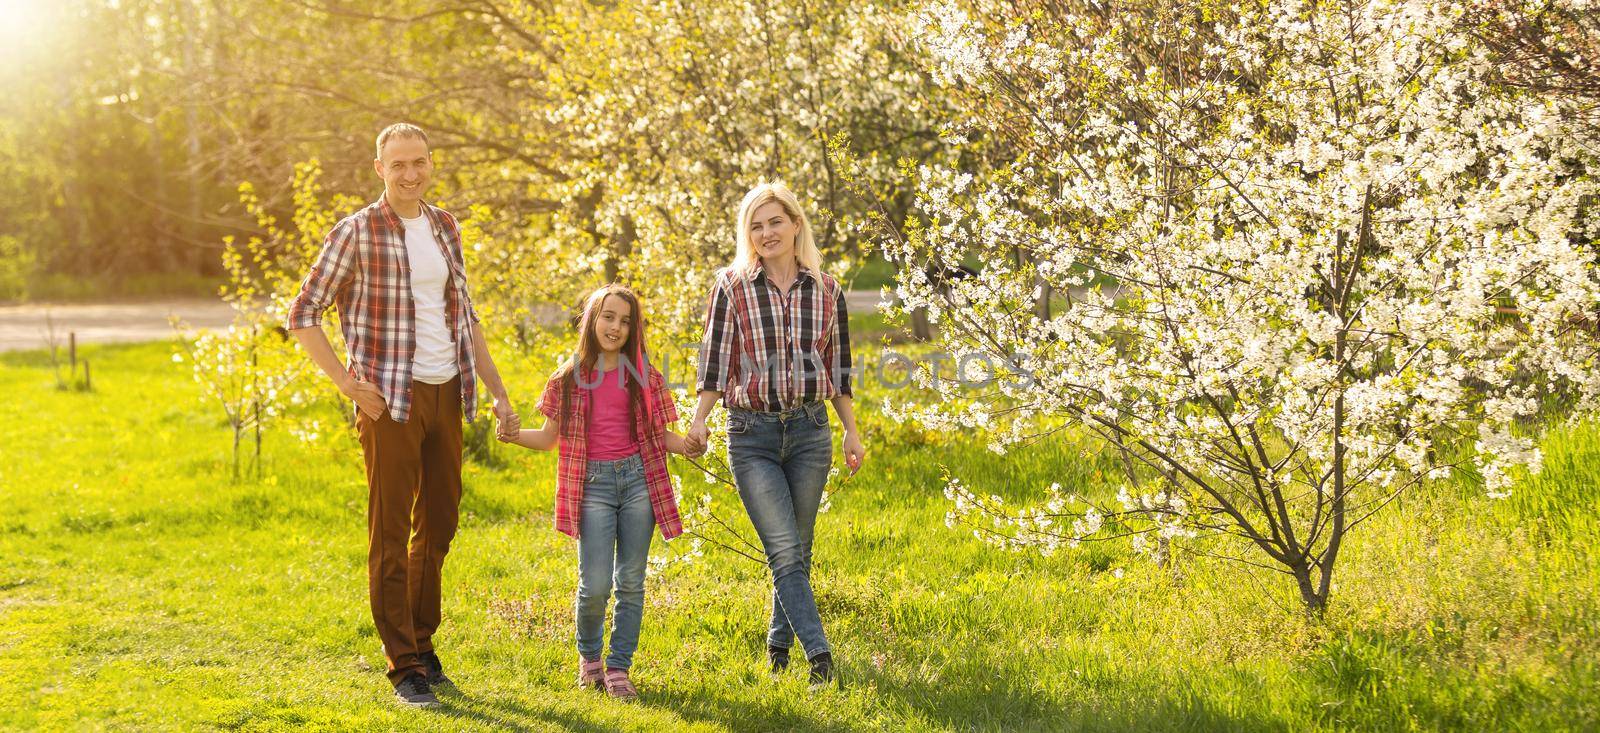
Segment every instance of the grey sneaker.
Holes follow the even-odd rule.
[[[433,693],[424,675],[414,672],[406,677],[395,689],[396,699],[405,706],[428,709],[440,707],[441,703]]]
[[[835,684],[837,680],[834,671],[830,652],[823,652],[810,660],[809,688],[813,691],[817,691]]]
[[[768,656],[771,673],[775,674],[783,672],[789,664],[790,659],[788,648],[768,646]]]
[[[444,674],[441,661],[435,651],[431,651],[418,655],[426,671],[426,677],[428,684],[432,687],[450,686],[455,687],[454,682]]]

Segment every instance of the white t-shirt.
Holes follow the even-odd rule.
[[[450,276],[448,265],[426,215],[421,215],[413,219],[401,218],[410,269],[410,281],[414,302],[416,337],[412,369],[415,380],[430,384],[443,384],[458,375],[457,352],[446,321],[446,291]]]

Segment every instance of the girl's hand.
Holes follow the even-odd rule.
[[[709,441],[709,431],[703,421],[697,419],[691,426],[685,435],[686,449],[685,455],[692,457],[697,457],[704,454]]]
[[[509,399],[505,398],[495,398],[493,406],[493,414],[496,424],[497,437],[504,442],[510,442],[516,438],[520,432],[520,418],[514,409]]]
[[[845,453],[845,460],[853,475],[858,471],[862,464],[866,450],[864,445],[855,431],[847,431],[844,436],[842,446]]]

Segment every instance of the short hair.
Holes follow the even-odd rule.
[[[426,145],[429,139],[423,129],[410,123],[401,122],[392,124],[386,127],[377,135],[375,149],[375,158],[382,160],[381,152],[386,142],[392,138],[413,139],[421,139]]]

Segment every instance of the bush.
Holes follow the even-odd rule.
[[[25,247],[17,238],[10,236],[0,236],[0,301],[23,301],[29,297],[30,287],[37,270],[37,263],[34,253]]]

